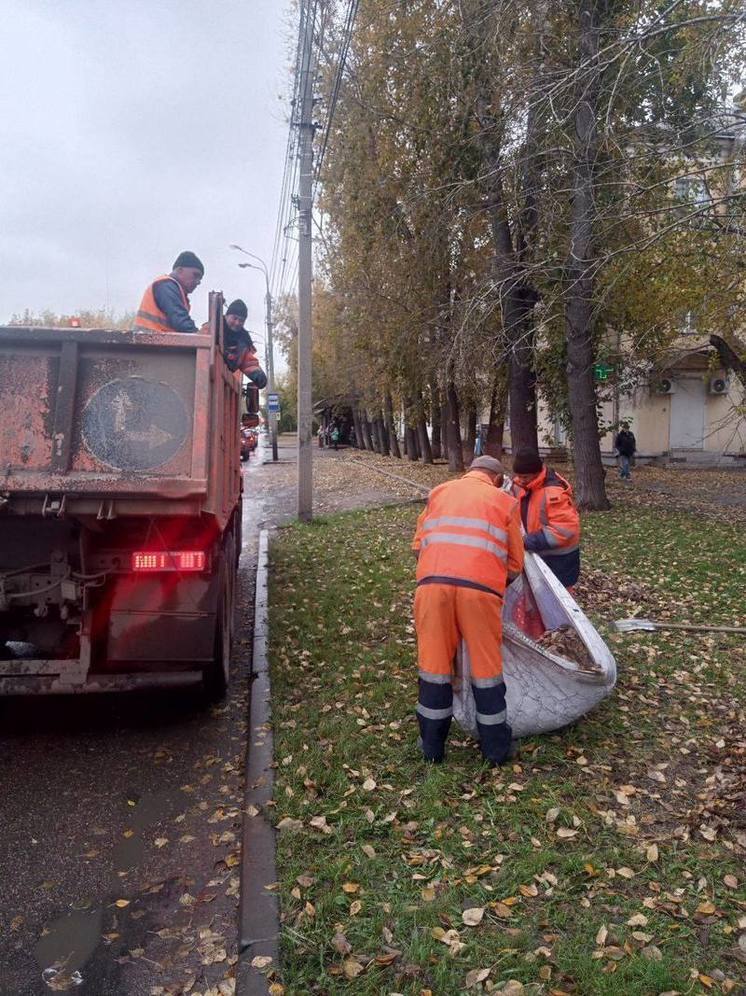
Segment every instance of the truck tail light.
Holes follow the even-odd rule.
[[[198,550],[178,550],[174,551],[137,551],[132,553],[131,567],[134,572],[165,572],[169,571],[184,572],[194,572],[203,571],[206,566],[206,555],[204,551]]]

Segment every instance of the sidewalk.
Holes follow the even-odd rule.
[[[320,449],[314,440],[313,447],[313,516],[322,516],[331,513],[377,507],[417,498],[421,494],[416,489],[401,485],[364,465],[365,455],[350,447],[341,447],[338,451],[325,447]],[[245,481],[244,504],[249,506],[249,520],[245,519],[246,527],[250,523],[257,528],[270,528],[289,523],[296,517],[297,499],[297,441],[295,435],[285,434],[278,438],[278,461],[273,464],[269,442],[265,440],[245,466]],[[407,477],[407,468],[404,464],[401,468],[391,466],[391,470]]]

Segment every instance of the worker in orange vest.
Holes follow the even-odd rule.
[[[501,650],[503,597],[507,584],[522,572],[524,555],[517,501],[501,489],[504,471],[499,461],[486,455],[474,459],[465,477],[439,485],[429,495],[426,507],[419,517],[413,545],[417,558],[417,586],[414,609],[418,646],[419,692],[417,711],[423,754],[429,762],[442,762],[452,714],[452,684],[454,656],[463,639],[470,659],[472,688],[477,710],[477,724],[482,755],[493,765],[502,763],[510,757],[511,729],[507,721]]]
[[[231,371],[241,370],[258,389],[263,389],[267,383],[267,378],[259,363],[251,335],[244,327],[248,314],[248,310],[244,300],[236,299],[227,308],[224,319],[224,357],[227,365]]]
[[[523,526],[526,534],[524,540],[525,549],[537,554],[542,558],[565,587],[570,588],[577,582],[580,572],[580,517],[574,502],[572,488],[568,481],[551,468],[545,466],[537,450],[522,448],[515,453],[513,461],[513,479],[512,494],[519,501]]]
[[[201,282],[204,272],[204,266],[198,257],[190,251],[184,251],[177,257],[169,274],[158,277],[146,288],[136,315],[134,329],[146,331],[192,333],[199,331],[190,314],[189,296]]]

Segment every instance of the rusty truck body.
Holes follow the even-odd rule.
[[[222,358],[222,296],[211,293],[209,333],[189,334],[61,328],[0,327],[0,694],[70,693],[200,684],[208,697],[218,697],[226,691],[232,638],[236,569],[241,543],[241,482],[239,441],[241,374],[231,373]]]

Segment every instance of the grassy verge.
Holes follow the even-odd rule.
[[[283,931],[280,993],[430,994],[448,996],[459,991],[620,994],[739,992],[746,981],[746,900],[743,859],[746,852],[744,706],[744,645],[731,636],[679,634],[609,636],[621,668],[618,692],[583,722],[561,734],[524,741],[519,762],[496,772],[482,767],[474,744],[452,729],[447,764],[432,770],[423,766],[416,745],[416,670],[411,608],[413,566],[409,548],[416,508],[350,514],[283,531],[272,547],[271,646],[277,765],[275,805]],[[601,625],[630,613],[735,623],[743,612],[746,542],[737,528],[639,508],[587,517],[581,601]]]

